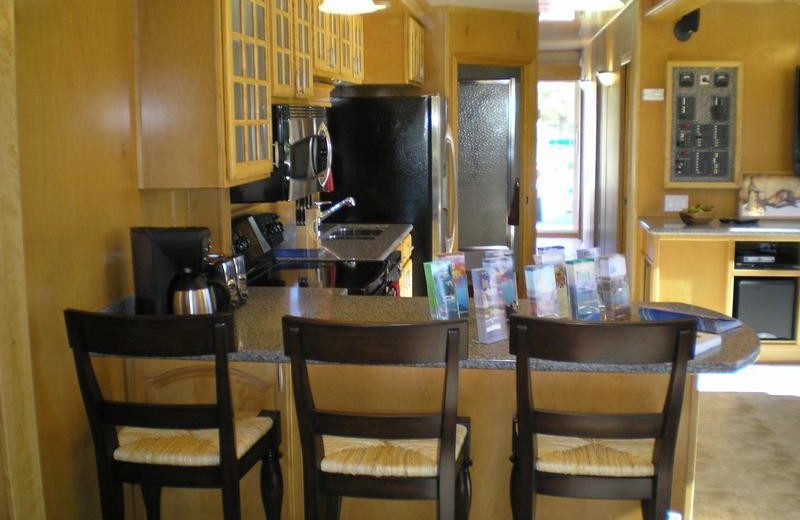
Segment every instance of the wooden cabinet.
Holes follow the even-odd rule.
[[[341,61],[340,74],[341,77],[352,77],[354,73],[354,57],[353,48],[354,50],[353,39],[354,34],[353,25],[353,17],[349,16],[341,16],[339,20],[339,26],[340,32],[339,41],[340,57]]]
[[[271,0],[272,46],[273,95],[281,97],[309,98],[313,93],[312,63],[313,59],[311,48],[312,38],[312,0]]]
[[[355,16],[353,19],[353,77],[356,83],[362,83],[364,78],[364,24],[362,16]]]
[[[318,10],[323,0],[312,0],[314,15],[314,36],[313,40],[314,52],[314,75],[323,79],[332,80],[337,76],[340,70],[339,55],[339,15],[325,13]]]
[[[406,236],[397,249],[401,255],[400,263],[401,267],[401,273],[399,281],[400,291],[400,297],[413,297],[413,263],[411,260],[411,255],[413,250],[411,233]]]
[[[420,23],[412,17],[408,17],[407,32],[408,30],[407,41],[408,48],[407,51],[407,61],[409,66],[407,78],[409,83],[421,84],[424,80],[425,75],[424,66],[424,57],[425,53],[424,48],[424,30]]]
[[[217,1],[141,0],[137,7],[138,45],[138,121],[141,147],[140,188],[220,188],[264,178],[272,169],[271,149],[270,74],[268,67],[269,38],[268,7],[266,0],[221,0]]]
[[[424,27],[406,11],[389,10],[385,12],[372,14],[364,18],[364,83],[380,85],[419,85],[424,81],[425,73],[424,69],[425,41]]]

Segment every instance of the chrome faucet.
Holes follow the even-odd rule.
[[[321,237],[321,222],[326,219],[346,206],[353,207],[357,204],[353,197],[347,197],[319,214],[315,219],[314,224],[314,228],[317,238]],[[321,210],[321,206],[330,203],[326,201],[325,201],[315,203]]]

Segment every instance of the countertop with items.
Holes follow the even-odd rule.
[[[693,225],[688,225],[678,218],[666,217],[644,217],[639,219],[639,224],[644,231],[656,235],[716,236],[752,236],[756,235],[773,236],[781,236],[800,235],[800,220],[760,220],[749,223],[723,223],[716,219],[707,224]]]
[[[412,230],[412,226],[408,224],[355,224],[345,223],[339,224],[323,223],[321,227],[322,237],[319,248],[309,248],[297,247],[301,243],[297,239],[297,227],[293,224],[286,224],[284,230],[284,242],[274,249],[275,258],[280,262],[291,261],[382,261],[388,258]],[[332,236],[338,236],[338,238],[327,238]],[[354,235],[351,239],[349,235]]]
[[[230,355],[232,360],[259,362],[289,362],[283,351],[281,318],[286,314],[324,319],[365,322],[421,322],[430,320],[428,299],[420,297],[408,298],[344,296],[339,292],[326,289],[272,288],[255,287],[250,289],[249,303],[236,311],[238,350]],[[731,372],[755,362],[760,350],[759,340],[753,330],[744,325],[739,328],[722,334],[723,340],[721,347],[708,351],[689,363],[689,371],[695,373]],[[478,344],[474,305],[470,300],[469,332],[470,336],[468,359],[461,362],[461,368],[514,370],[516,360],[509,352],[508,340],[504,340],[489,344]],[[532,359],[531,368],[544,371],[589,372],[667,372],[668,365],[628,366],[559,363]],[[675,311],[692,311],[691,307],[684,304],[647,304]],[[520,300],[520,312],[526,314],[529,309],[527,300]]]

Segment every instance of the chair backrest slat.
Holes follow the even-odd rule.
[[[656,438],[662,433],[664,422],[664,417],[661,413],[653,414],[621,414],[617,415],[588,413],[555,412],[540,410],[533,410],[531,420],[534,430],[539,433],[579,437],[600,438]]]
[[[185,316],[163,315],[118,315],[68,310],[64,314],[80,328],[81,348],[89,353],[129,357],[178,357],[208,355],[215,355],[213,328],[215,323],[225,323],[229,336],[229,347],[231,352],[235,346],[233,336],[235,331],[232,313],[222,313],[211,315]]]
[[[526,328],[533,328],[535,336],[529,344],[528,357],[552,361],[579,363],[632,365],[633,364],[655,364],[670,363],[674,361],[678,330],[689,325],[692,320],[674,320],[654,322],[587,322],[515,316],[512,320],[515,328],[523,323]],[[511,353],[516,354],[516,345],[512,329]]]
[[[132,426],[150,428],[184,429],[219,428],[219,412],[216,404],[196,405],[175,405],[147,404],[105,401],[99,404],[99,412],[101,420],[105,423],[121,426]]]
[[[460,330],[458,359],[466,359],[468,352],[468,336],[465,320],[459,320],[412,324],[389,324],[337,322],[285,316],[283,320],[284,326],[284,348],[287,355],[291,356],[292,343],[287,336],[290,327],[302,324],[302,340],[299,346],[302,350],[302,358],[307,361],[356,364],[423,364],[444,363],[447,331],[452,328]]]
[[[433,438],[440,436],[442,425],[442,419],[441,414],[397,415],[379,414],[351,414],[331,412],[313,412],[312,419],[314,432],[323,435],[330,435],[395,439],[424,438]]]

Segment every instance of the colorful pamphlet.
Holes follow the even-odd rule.
[[[529,299],[533,315],[541,317],[560,317],[558,297],[556,282],[555,266],[548,264],[543,264],[539,265],[529,265],[525,267],[526,292]]]
[[[509,256],[500,256],[483,259],[482,268],[489,270],[495,278],[495,282],[500,289],[505,307],[514,310],[518,309],[518,303],[516,281],[516,276],[514,269],[513,257]]]
[[[566,268],[563,247],[559,250],[553,250],[534,255],[534,260],[537,265],[553,265],[556,282],[558,304],[558,315],[561,317],[571,317],[572,315],[570,298],[567,283]]]
[[[597,275],[598,290],[603,308],[604,320],[622,320],[630,318],[630,293],[625,256],[619,254],[601,256],[597,261],[598,270]]]
[[[438,259],[443,260],[451,261],[451,272],[455,285],[458,314],[459,318],[467,318],[469,315],[469,295],[467,273],[465,258],[464,253],[441,253],[436,255]]]
[[[508,330],[505,311],[500,290],[496,283],[496,277],[488,269],[478,268],[472,270],[472,276],[478,338],[478,343],[492,343],[508,338]]]
[[[572,318],[580,320],[596,321],[602,319],[600,299],[598,294],[594,259],[586,258],[566,261],[567,280],[572,306]]]
[[[577,259],[588,258],[596,258],[600,257],[600,247],[590,247],[592,248],[578,249],[577,252]]]
[[[565,255],[565,247],[563,246],[548,246],[544,247],[538,247],[536,251],[540,254],[551,252],[560,252]]]
[[[438,261],[427,262],[423,264],[426,280],[430,313],[432,319],[438,320],[459,319],[458,305],[456,299],[456,288],[452,274],[452,263],[448,260],[436,260]]]

